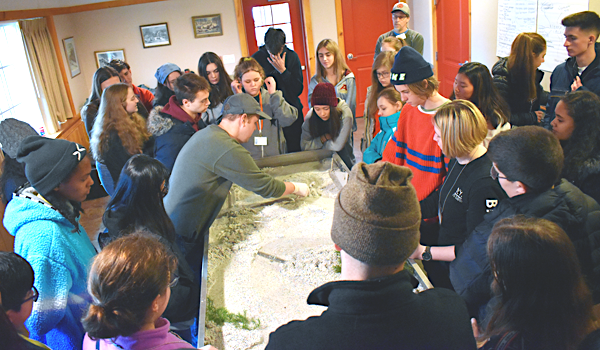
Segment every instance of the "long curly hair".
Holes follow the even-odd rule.
[[[129,114],[125,109],[128,92],[131,88],[126,84],[121,83],[110,86],[106,89],[102,95],[97,117],[95,120],[90,141],[90,146],[94,160],[103,162],[103,155],[109,148],[109,136],[111,132],[116,131],[124,148],[132,155],[141,153],[143,145],[149,138],[151,134],[146,130],[145,120],[137,113]]]
[[[597,135],[600,135],[600,98],[595,94],[589,91],[575,91],[565,95],[560,99],[565,105],[569,116],[573,119],[575,127],[571,136],[568,140],[562,143],[565,158],[565,162],[563,170],[563,177],[572,180],[577,178],[577,174],[585,162],[594,157],[600,154],[600,140]]]
[[[502,125],[509,122],[510,109],[507,103],[500,95],[493,82],[489,69],[483,64],[476,62],[467,62],[458,69],[458,74],[464,74],[470,81],[473,86],[473,94],[469,100],[476,105],[485,117],[489,124],[495,129],[498,125]],[[450,100],[455,100],[455,94],[453,90]]]
[[[380,83],[377,74],[377,70],[385,66],[390,72],[394,62],[395,53],[388,51],[386,52],[381,52],[377,57],[374,62],[372,66],[371,81],[372,82],[371,87],[369,98],[367,102],[367,109],[368,117],[375,119],[378,111],[377,102],[380,92],[387,88]]]
[[[211,90],[209,95],[210,107],[215,107],[222,103],[225,99],[233,94],[231,87],[232,79],[226,71],[222,61],[218,55],[213,52],[205,52],[200,58],[198,64],[198,74],[206,79],[210,83],[207,72],[208,65],[212,63],[216,65],[219,75],[219,81],[216,85],[210,84]]]

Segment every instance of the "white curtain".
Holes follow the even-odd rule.
[[[69,118],[73,117],[69,101],[64,82],[62,77],[58,60],[45,17],[36,19],[19,21],[31,72],[34,79],[39,98],[40,107],[46,128],[46,132],[52,134],[58,131],[60,123],[64,122]]]

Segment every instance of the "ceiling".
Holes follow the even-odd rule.
[[[0,6],[0,11],[30,10],[33,9],[55,8],[60,7],[69,7],[94,3],[106,2],[112,0],[4,0]]]

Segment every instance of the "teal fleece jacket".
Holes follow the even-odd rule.
[[[380,129],[379,133],[375,136],[371,142],[370,146],[364,151],[363,156],[363,161],[368,164],[371,164],[381,159],[382,159],[382,154],[388,142],[394,134],[397,128],[398,120],[400,116],[400,110],[398,112],[386,117],[379,117]]]
[[[71,232],[76,228],[57,211],[36,197],[32,199],[15,196],[7,205],[3,222],[9,233],[15,236],[14,251],[28,261],[33,268],[35,280],[34,285],[39,293],[39,298],[34,304],[32,313],[25,324],[30,333],[30,338],[42,342],[54,350],[70,349],[81,349],[84,335],[81,319],[89,304],[90,299],[86,289],[88,272],[96,252],[83,227],[79,225],[79,231]]]

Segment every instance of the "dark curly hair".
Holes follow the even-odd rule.
[[[600,135],[600,98],[595,94],[589,91],[575,91],[565,95],[559,100],[564,103],[570,117],[573,119],[575,127],[569,140],[562,142],[565,160],[562,176],[569,180],[576,179],[579,171],[583,166],[585,162],[596,155],[600,154],[600,140],[597,135]]]

